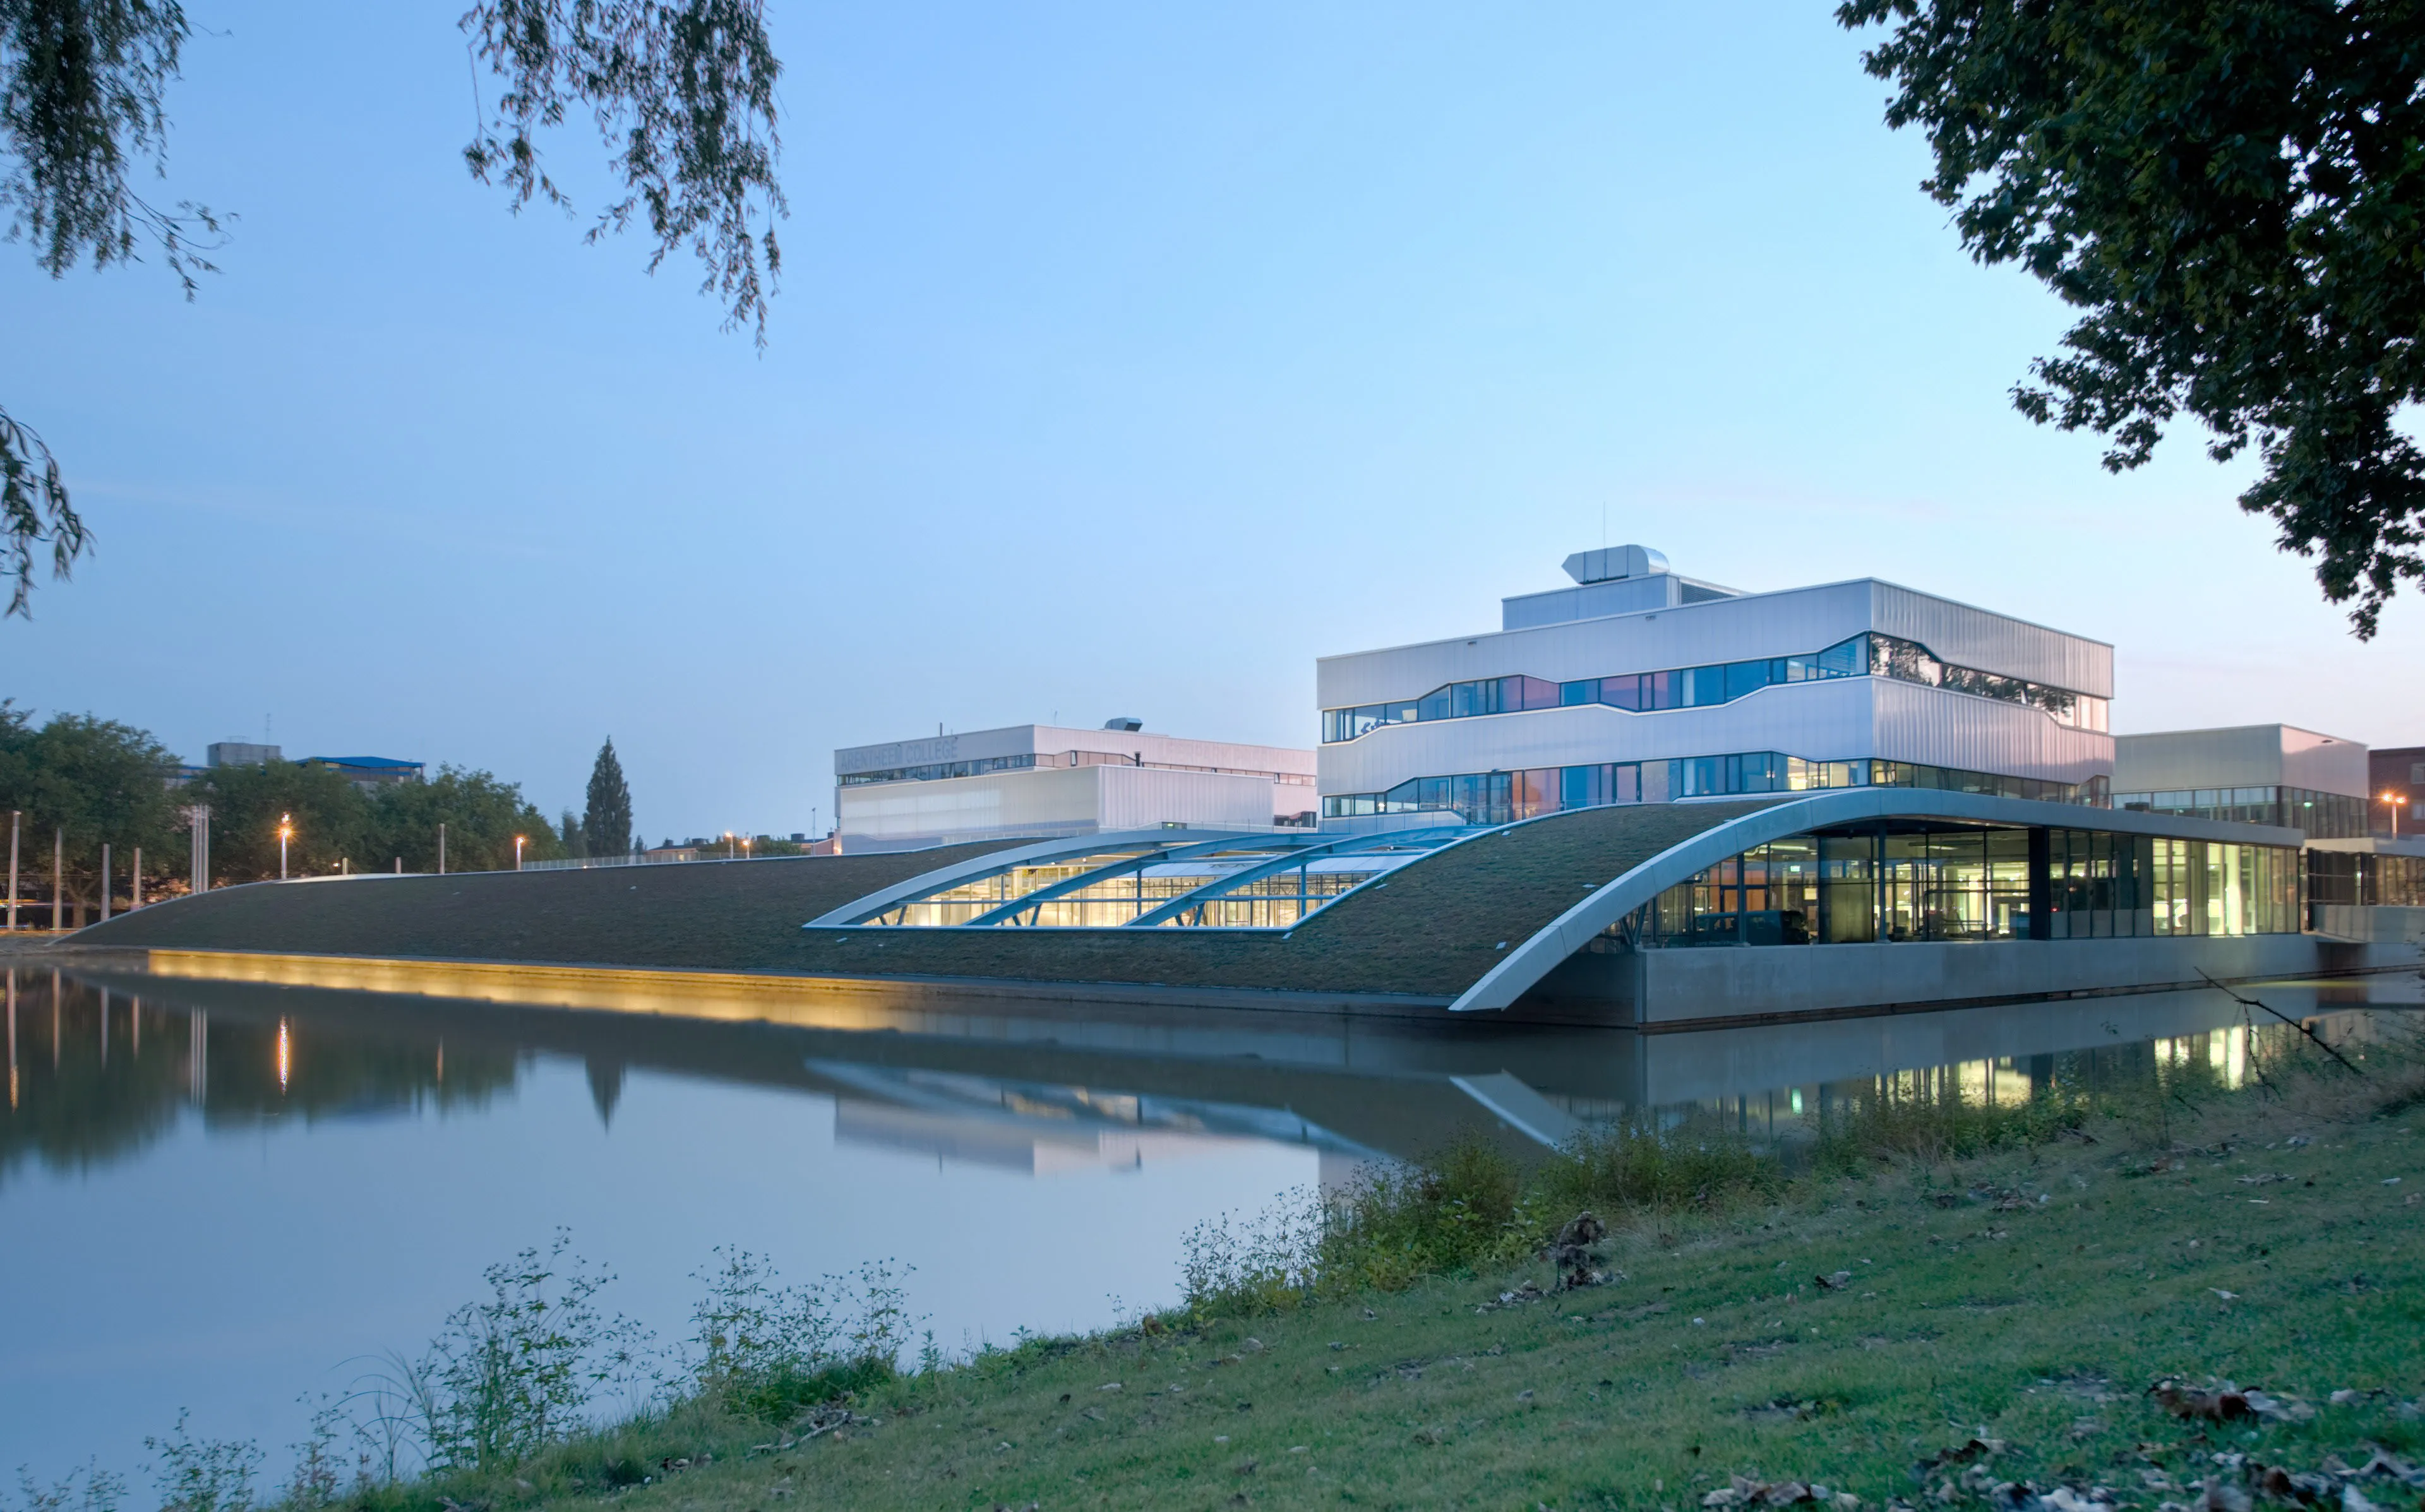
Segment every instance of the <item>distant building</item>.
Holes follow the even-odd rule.
[[[1053,837],[1168,826],[1233,829],[1313,824],[1315,755],[1307,750],[1193,740],[1145,732],[1136,719],[1120,717],[1099,730],[1029,724],[838,750],[834,755],[841,849],[891,849],[1014,835]]]
[[[368,791],[383,787],[425,781],[425,764],[420,762],[373,756],[313,756],[303,759],[300,764],[335,771],[359,788]]]
[[[2366,836],[2369,750],[2363,743],[2283,724],[2252,725],[2122,736],[2116,740],[2112,803],[2118,808],[2303,830],[2313,840]]]
[[[2425,835],[2425,746],[2376,749],[2369,757],[2369,815],[2372,829],[2389,833],[2394,825],[2392,811],[2397,808],[2397,828],[2400,836]],[[2385,794],[2406,802],[2386,803]]]
[[[235,741],[222,741],[208,745],[206,755],[206,764],[211,767],[241,767],[263,766],[283,760],[281,749],[279,745]]]

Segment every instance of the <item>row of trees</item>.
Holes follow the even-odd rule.
[[[28,712],[0,699],[0,810],[22,813],[24,891],[47,897],[55,835],[62,837],[67,859],[65,899],[71,905],[98,905],[102,846],[111,845],[114,889],[123,897],[139,847],[147,892],[175,892],[188,882],[189,806],[209,805],[213,883],[261,881],[280,875],[280,825],[290,825],[287,869],[297,876],[353,870],[436,871],[441,824],[444,826],[448,870],[502,869],[515,865],[515,837],[522,837],[526,861],[619,851],[630,846],[631,801],[610,741],[600,753],[586,814],[552,823],[512,785],[484,772],[443,766],[432,780],[363,789],[330,769],[290,763],[209,768],[177,786],[178,758],[148,731],[89,715],[57,713],[38,726]]]

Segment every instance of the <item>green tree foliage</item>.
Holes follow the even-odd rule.
[[[566,852],[556,830],[519,790],[488,772],[445,767],[428,782],[385,785],[365,791],[333,770],[280,761],[264,766],[211,768],[193,783],[188,801],[210,804],[213,873],[216,883],[263,880],[279,876],[278,831],[282,816],[291,816],[289,875],[391,869],[400,857],[406,871],[436,871],[440,826],[445,824],[448,870],[507,869],[514,865],[514,837],[525,837],[524,860],[556,859]]]
[[[22,811],[24,875],[48,877],[55,834],[64,830],[70,898],[97,900],[99,848],[105,843],[115,848],[113,873],[122,886],[136,848],[144,848],[147,875],[165,875],[173,856],[183,858],[182,815],[165,781],[178,762],[149,732],[89,715],[56,714],[37,729],[28,713],[0,699],[0,811]]]
[[[724,304],[727,329],[749,324],[763,348],[768,284],[780,269],[772,220],[787,213],[777,177],[776,86],[779,71],[757,0],[476,0],[458,23],[505,89],[464,153],[471,173],[484,183],[500,178],[518,210],[536,197],[570,212],[570,202],[541,169],[538,136],[584,107],[592,115],[623,191],[589,227],[590,242],[643,218],[655,241],[650,271],[687,246],[707,268],[702,287]],[[135,192],[129,176],[146,166],[164,178],[169,127],[164,100],[191,28],[178,0],[0,0],[0,200],[9,238],[29,242],[39,265],[56,279],[88,258],[97,270],[154,251],[190,297],[224,237],[223,216],[190,200],[164,210]],[[27,614],[37,554],[45,554],[59,580],[91,543],[55,458],[37,432],[0,407],[0,571],[14,575],[8,614]]]
[[[431,781],[384,787],[370,803],[372,852],[383,866],[401,856],[406,871],[436,871],[439,823],[445,823],[448,870],[508,869],[515,864],[514,838],[525,837],[525,861],[558,859],[566,853],[559,834],[536,807],[524,800],[518,786],[501,781],[489,772],[447,766]]]
[[[283,816],[291,816],[292,836],[288,843],[288,874],[297,876],[336,872],[343,862],[357,869],[377,869],[365,862],[373,853],[370,805],[361,792],[333,769],[280,761],[258,766],[209,768],[187,788],[187,802],[210,805],[211,872],[215,883],[278,878],[280,872],[278,832]]]
[[[1846,27],[1888,26],[1887,39],[1864,56],[1870,72],[1894,85],[1887,123],[1924,129],[1936,159],[1925,191],[1951,208],[1965,246],[1983,263],[2017,263],[2084,314],[2014,398],[2032,420],[2107,436],[2109,470],[2139,467],[2178,414],[2204,423],[2218,461],[2255,446],[2265,470],[2239,502],[2276,520],[2282,548],[2317,558],[2319,584],[2367,639],[2401,580],[2425,578],[2425,455],[2399,426],[2425,389],[2425,8],[2306,0],[2191,0],[2163,6],[2085,0],[1848,0],[1837,13]]]
[[[591,855],[617,855],[632,850],[632,810],[631,796],[610,737],[599,751],[587,787],[587,808],[581,825]]]
[[[582,820],[567,809],[562,813],[557,825],[558,835],[565,855],[573,858],[585,858],[590,855],[586,835]]]

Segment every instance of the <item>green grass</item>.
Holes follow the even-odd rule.
[[[800,1512],[812,1507],[1624,1506],[1685,1512],[1735,1475],[1815,1481],[1877,1504],[1935,1490],[1975,1504],[1992,1480],[2111,1487],[2124,1505],[2189,1500],[2219,1452],[2306,1469],[2371,1442],[2413,1456],[2425,1442],[2413,1401],[2425,1383],[2425,1120],[2417,1062],[2376,1045],[2361,1079],[2292,1050],[2271,1055],[2261,1085],[2226,1094],[2198,1067],[2094,1105],[2047,1098],[2016,1109],[1885,1097],[1836,1118],[1794,1174],[1680,1131],[1614,1139],[1529,1170],[1469,1154],[1362,1188],[1350,1208],[1355,1243],[1283,1232],[1267,1240],[1300,1262],[1291,1283],[1261,1290],[1197,1287],[1196,1307],[1096,1337],[1037,1341],[911,1375],[865,1374],[840,1402],[767,1420],[705,1396],[544,1453],[510,1472],[368,1488],[338,1499],[377,1511],[461,1505],[680,1512]],[[2166,1377],[2295,1393],[2319,1410],[2293,1424],[2186,1424],[2146,1394]],[[1569,1202],[1587,1198],[1611,1220],[1608,1285],[1552,1293],[1548,1264],[1521,1254]],[[1913,1464],[1979,1436],[2001,1446],[1972,1484],[1915,1478]],[[2378,1506],[2415,1505],[2414,1491],[2375,1490]]]

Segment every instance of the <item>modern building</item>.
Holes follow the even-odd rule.
[[[2370,828],[2387,833],[2425,835],[2425,747],[2381,748],[2370,752],[2369,788]]]
[[[2116,739],[2112,803],[2117,808],[2299,829],[2312,840],[2366,836],[2369,752],[2360,742],[2277,724],[2128,735]]]
[[[1121,717],[1096,730],[1028,724],[836,750],[838,838],[844,853],[1013,836],[1044,838],[1168,827],[1251,830],[1312,825],[1315,807],[1313,753],[1305,750],[1194,740],[1146,732],[1140,721]]]
[[[1746,593],[1673,573],[1659,551],[1632,546],[1573,554],[1564,565],[1575,586],[1505,598],[1499,631],[1320,660],[1316,676],[1323,724],[1318,770],[1324,828],[1376,828],[1454,820],[1491,825],[1590,806],[1877,786],[1924,788],[2093,805],[2105,804],[2114,759],[2107,711],[2112,690],[2112,650],[2106,644],[1871,579],[1768,593]]]
[[[279,745],[238,741],[214,742],[206,748],[206,762],[209,767],[264,766],[282,761],[282,750]]]
[[[425,781],[425,764],[420,762],[373,756],[314,756],[302,759],[301,765],[324,768],[337,772],[357,788],[368,791],[379,788]]]

